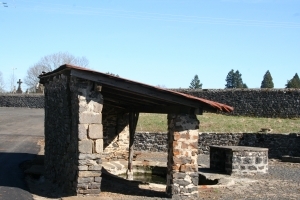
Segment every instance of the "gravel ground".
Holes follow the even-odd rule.
[[[254,182],[244,182],[242,181],[230,186],[215,188],[204,188],[199,189],[199,199],[222,199],[226,200],[239,199],[276,199],[280,200],[287,199],[300,199],[300,163],[281,162],[280,160],[270,159],[269,162],[269,174],[250,176],[233,176],[233,178],[246,178],[256,181]],[[92,199],[123,200],[138,200],[142,199],[147,200],[161,200],[170,199],[165,195],[164,188],[155,187],[137,182],[119,181],[113,179],[112,177],[104,176],[102,180],[101,190],[102,190],[100,197],[95,197]],[[56,188],[45,181],[43,182],[31,179],[27,179],[27,181],[34,194],[34,199],[38,200],[45,199],[62,199],[55,195]],[[136,160],[144,160],[166,162],[167,158],[167,153],[149,153],[143,152],[137,156]],[[209,156],[205,155],[200,155],[198,161],[203,167],[209,167]],[[81,197],[75,197],[76,200]]]

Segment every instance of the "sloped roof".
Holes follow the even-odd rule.
[[[66,64],[61,66],[53,71],[39,75],[40,83],[45,84],[55,76],[59,74],[65,74],[92,81],[102,86],[101,92],[104,99],[104,106],[106,103],[126,110],[134,110],[138,112],[169,113],[174,112],[189,113],[193,112],[196,114],[201,114],[203,110],[214,112],[218,111],[229,112],[233,111],[233,108],[227,105],[209,100],[178,92],[158,87],[156,87],[130,80],[85,68]]]

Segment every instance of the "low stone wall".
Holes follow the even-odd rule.
[[[199,154],[209,154],[209,146],[213,145],[228,146],[246,146],[268,148],[269,150],[269,158],[281,158],[281,156],[286,155],[295,156],[300,157],[300,133],[279,134],[271,133],[199,133],[198,148]],[[147,133],[136,133],[135,140],[135,150],[140,151],[150,151],[167,152],[167,133]]]
[[[44,108],[44,94],[0,94],[0,107],[19,107],[38,108]]]

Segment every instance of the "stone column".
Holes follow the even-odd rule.
[[[73,79],[73,81],[76,82],[74,85],[79,88],[72,87],[73,92],[76,88],[77,92],[75,91],[72,96],[75,100],[72,104],[73,112],[73,116],[77,111],[78,115],[78,118],[76,127],[73,129],[78,131],[78,161],[77,190],[76,188],[77,194],[99,194],[101,185],[101,174],[102,164],[101,155],[103,151],[103,135],[102,116],[103,100],[100,91],[95,91],[93,83],[87,82],[80,82]]]
[[[167,168],[168,172],[167,177],[167,186],[166,190],[167,194],[171,197],[190,197],[198,197],[198,181],[199,177],[198,172],[197,156],[198,152],[198,136],[199,122],[196,115],[186,114],[168,114],[168,159]]]

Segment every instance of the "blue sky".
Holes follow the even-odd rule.
[[[268,69],[271,73],[275,88],[283,88],[288,80],[296,73],[300,74],[300,1],[296,0],[130,0],[123,1],[103,0],[99,1],[85,0],[61,1],[51,0],[0,0],[7,3],[8,7],[0,6],[0,70],[7,85],[13,72],[16,78],[24,79],[28,68],[37,62],[43,56],[59,52],[68,52],[75,56],[85,56],[89,61],[89,67],[94,70],[114,73],[125,78],[155,86],[159,85],[169,88],[188,88],[193,77],[197,74],[204,88],[225,88],[225,79],[230,69],[239,70],[245,83],[251,88],[259,88],[264,75]],[[24,84],[23,91],[27,88]]]

